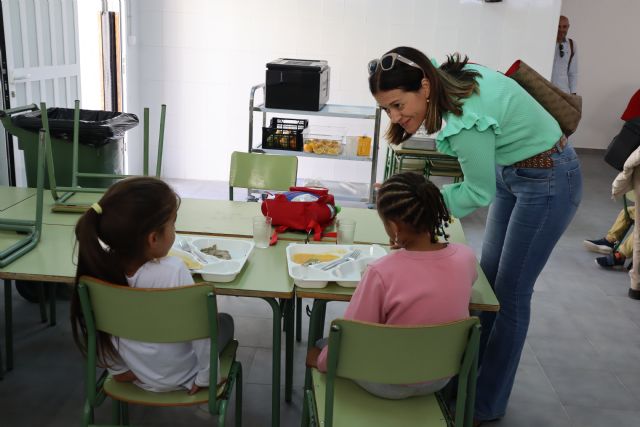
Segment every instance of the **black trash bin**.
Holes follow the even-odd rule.
[[[136,126],[139,122],[136,115],[127,113],[104,111],[80,110],[79,126],[78,168],[80,172],[124,174],[124,153],[123,138],[126,131]],[[51,136],[51,144],[54,163],[56,183],[59,186],[70,186],[72,173],[74,109],[58,108],[48,108],[47,112]],[[42,125],[41,111],[34,107],[33,111],[11,117],[5,114],[0,119],[7,130],[18,139],[18,146],[24,153],[28,187],[36,187],[36,173],[38,132]],[[78,182],[81,186],[107,188],[113,181],[108,179],[80,178]],[[50,188],[47,176],[45,176],[45,187]]]

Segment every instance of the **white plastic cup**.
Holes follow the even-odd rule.
[[[353,244],[354,242],[355,230],[356,224],[355,220],[347,218],[341,218],[337,220],[337,244],[346,245]]]
[[[253,218],[253,240],[256,248],[268,248],[270,243],[271,233],[272,218],[263,216],[257,216]]]
[[[347,136],[346,139],[345,153],[343,153],[347,156],[353,157],[357,156],[358,140],[359,136]]]

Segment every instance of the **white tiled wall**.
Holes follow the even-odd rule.
[[[640,37],[640,0],[611,0],[606,2],[571,0],[563,0],[562,11],[570,20],[569,36],[576,41],[579,60],[578,93],[583,96],[583,115],[579,128],[571,140],[576,146],[599,149],[606,148],[613,138],[621,129],[623,122],[620,117],[632,95],[640,88],[640,58],[638,44]]]
[[[156,117],[159,103],[168,104],[163,175],[170,177],[223,180],[227,178],[230,153],[235,150],[247,151],[248,125],[248,101],[250,86],[264,81],[265,63],[279,57],[327,59],[331,67],[331,104],[375,105],[367,87],[366,63],[371,59],[398,45],[411,45],[442,61],[447,53],[458,51],[468,54],[472,60],[504,71],[516,58],[522,58],[546,75],[550,74],[560,0],[509,0],[492,4],[475,0],[182,0],[137,0],[132,2],[130,34],[136,37],[136,45],[129,45],[129,110],[151,105]],[[304,160],[299,171],[300,177],[367,182],[370,166],[366,163],[342,162],[330,160]],[[346,126],[350,134],[371,133],[373,122],[312,119],[312,123]],[[134,172],[140,165],[141,152],[131,147],[130,166]]]

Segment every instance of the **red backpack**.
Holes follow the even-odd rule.
[[[267,199],[263,201],[261,208],[263,214],[272,218],[272,223],[276,228],[270,244],[274,244],[277,240],[277,234],[290,230],[304,231],[308,234],[313,233],[313,240],[320,241],[323,235],[323,230],[333,222],[338,210],[335,205],[334,197],[330,194],[326,188],[302,187],[290,187],[289,192],[277,194],[274,199]],[[290,197],[301,193],[308,193],[319,198],[314,201],[293,201]],[[328,233],[324,236],[336,235],[334,233]]]

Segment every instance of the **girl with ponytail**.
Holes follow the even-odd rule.
[[[175,257],[167,256],[175,238],[175,223],[180,200],[176,193],[163,181],[150,177],[136,177],[122,180],[111,186],[99,200],[79,220],[75,228],[78,245],[78,262],[76,276],[76,284],[81,276],[90,276],[116,285],[140,288],[167,288],[194,284],[190,273],[181,260]],[[99,362],[119,381],[133,381],[142,388],[154,391],[167,391],[185,389],[192,394],[209,385],[209,344],[208,340],[166,344],[144,343],[122,338],[118,339],[100,331],[97,340]],[[74,292],[71,303],[71,322],[74,339],[82,353],[86,355],[87,337],[86,325],[81,311],[78,293]],[[218,348],[222,350],[233,337],[233,319],[227,314],[219,313]]]

